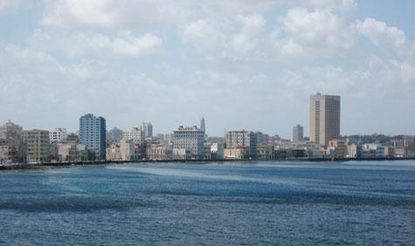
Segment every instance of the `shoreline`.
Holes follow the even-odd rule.
[[[4,164],[0,164],[0,171],[25,170],[39,170],[51,168],[62,168],[74,166],[85,166],[104,165],[117,164],[140,163],[180,163],[184,164],[193,163],[206,164],[215,162],[224,163],[228,162],[233,163],[239,162],[240,163],[245,163],[261,161],[262,162],[311,162],[309,163],[318,162],[331,162],[336,163],[343,162],[358,161],[356,162],[365,161],[396,161],[411,160],[415,160],[415,157],[409,158],[395,158],[353,158],[331,159],[324,158],[308,159],[296,159],[274,160],[236,160],[232,159],[212,160],[195,159],[193,160],[144,160],[112,161],[86,161],[64,162],[42,163],[26,163]]]

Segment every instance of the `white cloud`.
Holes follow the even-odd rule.
[[[371,18],[367,18],[363,21],[358,20],[356,23],[356,29],[359,34],[371,40],[374,44],[379,46],[384,45],[389,42],[395,46],[400,47],[405,44],[407,39],[404,31],[398,28],[393,26],[389,26],[384,22]]]
[[[186,24],[183,29],[183,37],[185,41],[190,43],[195,46],[203,50],[210,51],[217,48],[217,46],[221,46],[224,45],[224,36],[220,30],[216,29],[216,26],[207,20],[202,19]]]
[[[304,51],[303,47],[297,43],[297,42],[292,39],[288,39],[290,40],[284,40],[279,42],[281,43],[276,45],[280,45],[280,49],[279,50],[282,55],[292,57],[297,57],[303,55]]]
[[[259,60],[265,59],[266,54],[266,50],[269,45],[269,41],[265,29],[266,21],[263,15],[257,14],[253,14],[245,15],[239,14],[231,18],[219,18],[203,19],[192,22],[184,26],[182,35],[185,42],[192,44],[203,56],[209,60],[230,60],[234,61]]]
[[[246,60],[249,58],[255,58],[259,57],[264,56],[265,42],[266,43],[264,30],[266,22],[265,18],[259,14],[253,14],[251,15],[238,15],[236,18],[237,21],[242,24],[241,31],[232,37],[232,50],[230,55],[235,57],[237,59],[242,59]]]
[[[140,56],[138,55],[153,53],[160,49],[162,45],[162,41],[158,36],[149,33],[139,36],[135,36],[129,31],[120,31],[115,34],[115,36],[111,36],[93,32],[51,32],[43,30],[37,30],[32,37],[32,43],[38,47],[48,50],[55,49],[65,53],[70,56],[76,57],[85,56],[109,56],[113,55],[132,56]]]
[[[210,16],[216,15],[229,16],[233,16],[242,13],[244,14],[267,10],[274,6],[282,5],[291,6],[299,6],[323,8],[335,10],[346,10],[353,9],[357,4],[352,0],[274,0],[263,0],[259,1],[245,0],[212,0],[208,1],[188,0],[173,1],[165,0],[91,0],[87,1],[79,0],[47,0],[46,4],[47,6],[42,22],[45,26],[88,28],[88,27],[111,28],[126,28],[132,25],[154,23],[183,24],[196,19],[205,19]]]
[[[354,39],[349,27],[339,16],[328,10],[315,9],[311,11],[304,8],[293,8],[295,9],[290,9],[285,17],[282,21],[284,31],[296,41],[297,43],[307,47],[333,48],[348,49],[354,46]]]
[[[187,5],[185,1],[180,3],[176,3],[172,1],[154,0],[90,0],[86,1],[80,0],[54,0],[52,1],[47,1],[47,6],[45,14],[42,20],[42,24],[46,26],[63,27],[90,28],[125,28],[129,26],[138,24],[161,23],[175,23],[179,22],[190,13],[187,8],[183,8]]]

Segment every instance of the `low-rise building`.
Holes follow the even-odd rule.
[[[26,161],[31,163],[48,162],[50,159],[50,147],[49,132],[46,130],[41,130],[35,129],[33,130],[27,130],[23,131],[23,143],[25,147]]]
[[[147,147],[147,159],[152,160],[172,160],[173,158],[173,150],[171,146],[167,146],[160,144],[152,144],[148,146]]]
[[[66,128],[56,128],[50,131],[49,130],[49,135],[50,143],[61,143],[65,141],[67,137],[67,132]]]
[[[115,161],[122,160],[121,156],[121,152],[120,145],[115,143],[111,143],[109,147],[107,147],[106,152],[106,160],[113,161]]]
[[[214,160],[220,160],[224,159],[224,145],[223,143],[215,142],[213,143],[211,143],[210,147],[211,159]]]
[[[248,149],[246,148],[240,147],[242,148],[225,148],[224,151],[224,159],[241,160],[246,159],[248,154]]]
[[[241,130],[237,130],[235,131],[228,131],[225,135],[225,144],[226,144],[225,148],[230,150],[226,152],[231,155],[233,155],[229,153],[236,153],[240,152],[236,149],[244,149],[241,153],[243,152],[245,158],[254,159],[256,158],[257,149],[256,151],[257,143],[257,137],[255,133],[251,131]],[[225,153],[225,157],[226,159],[226,155]]]
[[[327,153],[327,156],[330,158],[341,159],[346,157],[347,155],[347,147],[344,141],[339,139],[333,139],[328,142],[328,145],[326,149]]]

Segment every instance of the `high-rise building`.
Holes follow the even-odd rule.
[[[322,95],[319,93],[310,97],[310,139],[311,141],[322,145],[327,146],[330,140],[334,139],[338,139],[340,136],[340,96],[326,95]]]
[[[17,140],[18,139],[22,136],[23,128],[20,126],[11,122],[10,120],[3,125],[0,126],[0,138],[5,139],[13,139]]]
[[[205,132],[200,129],[196,126],[190,127],[186,127],[180,126],[177,130],[173,131],[173,149],[181,149],[189,152],[193,159],[198,159],[203,158],[204,154],[204,144]]]
[[[67,135],[67,131],[66,128],[56,128],[53,130],[49,131],[49,138],[51,143],[60,143],[66,140]]]
[[[303,133],[303,128],[302,126],[298,124],[299,125],[294,126],[293,129],[292,141],[295,142],[300,142],[304,140]]]
[[[101,160],[105,160],[106,154],[106,120],[102,117],[97,117],[92,114],[86,114],[80,118],[80,128],[79,132],[80,138],[80,143],[86,146],[88,150],[96,152],[96,157]]]
[[[149,122],[143,122],[141,128],[141,129],[144,133],[144,137],[147,138],[152,138],[153,136],[153,128],[151,123]]]
[[[256,154],[257,141],[256,134],[251,131],[241,130],[239,131],[228,131],[225,136],[226,149],[245,149],[248,156],[247,157],[251,158],[255,158]]]
[[[117,128],[118,127],[114,127],[114,128],[108,131],[107,136],[107,140],[109,140],[111,142],[116,142],[116,143],[120,141],[122,137],[123,133],[123,131],[122,130]]]
[[[49,131],[43,130],[39,130],[35,129],[33,130],[27,130],[23,131],[23,142],[25,147],[26,159],[27,162],[48,162],[49,160],[50,148]]]

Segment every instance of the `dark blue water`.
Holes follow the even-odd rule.
[[[142,244],[161,245],[367,245],[415,245],[415,161],[400,162],[316,163],[278,163],[262,162],[247,164],[137,164],[66,168],[37,171],[0,172],[0,245],[138,245]]]

